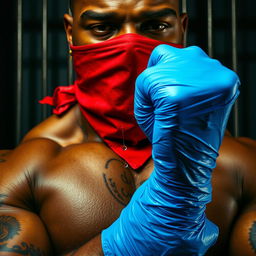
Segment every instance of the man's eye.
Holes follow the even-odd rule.
[[[143,30],[143,32],[159,33],[164,32],[169,28],[170,28],[170,25],[167,23],[160,22],[154,21],[148,21],[150,22],[146,22],[141,25],[141,30]]]
[[[87,29],[90,30],[93,35],[98,36],[105,36],[109,34],[111,34],[117,29],[113,26],[108,24],[97,24],[93,25],[87,26]]]

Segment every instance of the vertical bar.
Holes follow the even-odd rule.
[[[236,0],[231,0],[232,21],[232,67],[235,72],[237,72],[237,23],[237,13]],[[234,135],[235,137],[239,136],[239,108],[238,101],[236,101],[234,105],[233,112],[233,123]]]
[[[182,0],[182,13],[187,13],[187,0]],[[185,31],[184,36],[184,48],[187,44],[187,31]]]
[[[70,86],[73,82],[73,68],[72,57],[69,51],[68,64],[68,82]],[[71,9],[69,5],[69,15],[72,15]],[[69,4],[70,6],[70,2],[69,0]]]
[[[22,38],[23,28],[22,23],[23,15],[22,4],[22,0],[17,0],[17,80],[16,101],[16,144],[18,144],[20,140],[21,136],[21,107],[22,101],[21,103],[22,95],[22,72],[23,68],[22,64],[23,52],[23,45]]]
[[[208,23],[208,28],[207,26],[208,34],[208,53],[210,57],[213,57],[213,17],[212,4],[212,0],[207,0],[207,7]]]
[[[182,0],[182,12],[185,13],[187,12],[187,0]]]
[[[48,30],[47,26],[48,14],[48,4],[47,0],[43,0],[42,13],[42,92],[43,96],[46,96],[48,92],[48,86],[47,79],[48,71],[47,73],[48,63],[48,49],[47,45],[48,39]],[[47,116],[47,110],[46,105],[43,105],[43,111],[42,116],[44,120]]]

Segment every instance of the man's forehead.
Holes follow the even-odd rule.
[[[141,8],[139,7],[148,8],[153,7],[161,5],[167,5],[171,6],[175,9],[178,10],[179,4],[179,0],[73,0],[74,7],[82,8],[89,7],[105,8],[118,8],[127,5],[132,6],[135,8]]]

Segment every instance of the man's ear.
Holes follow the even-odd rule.
[[[181,27],[183,35],[183,43],[184,47],[186,45],[187,37],[188,21],[188,15],[185,13],[183,13],[180,15]]]
[[[72,16],[68,14],[64,14],[64,26],[65,30],[68,43],[71,45],[73,44],[72,32],[73,22],[73,18]]]

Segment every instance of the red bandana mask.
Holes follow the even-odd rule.
[[[53,105],[55,108],[53,112],[58,115],[62,114],[75,104],[78,103],[83,115],[97,133],[109,147],[129,164],[134,169],[140,168],[151,155],[151,146],[146,137],[137,124],[134,115],[134,91],[135,81],[138,75],[146,68],[148,60],[153,49],[164,42],[155,40],[136,34],[126,34],[103,42],[81,46],[70,46],[72,51],[74,66],[77,78],[74,84],[75,85],[56,87],[53,97],[47,97],[40,101],[40,103]],[[176,47],[183,47],[179,45],[169,44]]]

